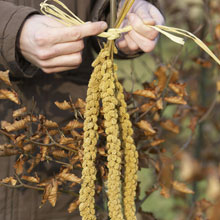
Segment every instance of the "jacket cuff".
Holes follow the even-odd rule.
[[[6,25],[5,26],[3,34],[2,33],[3,39],[1,51],[1,55],[5,65],[5,68],[10,70],[11,75],[14,77],[32,77],[38,69],[38,68],[32,65],[24,59],[17,49],[17,40],[19,36],[19,33],[26,19],[31,15],[39,13],[38,11],[34,9],[29,7],[19,6],[14,6],[13,9],[15,10],[10,11],[11,15]]]

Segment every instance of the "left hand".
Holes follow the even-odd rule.
[[[152,25],[160,25],[164,24],[164,18],[160,12],[155,6],[148,2],[144,0],[135,0],[135,1],[128,14],[121,26],[122,27],[129,25],[133,26],[133,30],[123,35],[120,39],[116,40],[116,44],[118,48],[124,53],[130,55],[136,54],[141,51],[148,52],[152,51],[156,44],[158,36],[158,32],[151,28],[146,26],[144,23]],[[121,3],[122,4],[125,2],[122,0]]]

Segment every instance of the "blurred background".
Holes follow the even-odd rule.
[[[220,220],[220,99],[220,68],[214,61],[191,40],[187,40],[185,45],[181,46],[172,42],[164,36],[160,36],[156,50],[150,54],[144,55],[134,60],[124,61],[117,61],[119,66],[119,77],[123,83],[127,91],[130,92],[151,88],[151,83],[159,83],[163,80],[157,74],[165,75],[167,82],[176,74],[178,84],[183,85],[187,93],[185,99],[188,103],[185,105],[171,104],[165,105],[159,113],[160,121],[170,120],[173,124],[166,127],[153,118],[152,112],[146,112],[145,118],[157,132],[157,137],[163,140],[161,144],[154,146],[160,153],[153,153],[149,151],[141,151],[144,155],[145,160],[145,165],[141,166],[139,174],[140,188],[140,200],[138,204],[143,212],[138,218],[143,219],[176,220],[206,220],[204,219],[216,220]],[[184,29],[191,32],[201,39],[219,58],[220,56],[220,4],[219,0],[159,0],[158,5],[165,17],[167,26],[176,27]],[[164,193],[163,182],[171,182],[175,180],[184,184],[180,190],[176,190],[168,184],[169,194]],[[140,100],[137,96],[133,95],[133,107],[136,105],[140,106]],[[149,160],[155,160],[161,164],[160,171]],[[185,187],[193,191],[193,194],[184,192]],[[145,97],[145,104],[151,100]],[[157,187],[157,183],[162,188],[153,190]],[[143,145],[149,144],[149,139]]]

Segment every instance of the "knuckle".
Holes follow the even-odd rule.
[[[34,37],[36,43],[39,47],[43,46],[47,43],[47,39],[45,34],[42,34],[42,32],[37,32]]]
[[[75,65],[79,66],[82,62],[82,57],[81,53],[77,53],[76,57],[75,58],[75,63],[74,61]]]
[[[84,43],[81,39],[78,43],[78,48],[79,50],[83,50],[84,48]]]
[[[38,50],[36,55],[39,60],[43,60],[48,59],[49,55],[48,52],[47,52],[43,50],[39,50],[39,52]]]
[[[73,34],[73,39],[76,40],[80,39],[81,37],[81,33],[79,28],[78,27],[74,29]]]

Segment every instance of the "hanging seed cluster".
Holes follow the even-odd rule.
[[[103,108],[104,122],[106,137],[106,141],[108,168],[107,195],[108,195],[108,209],[111,220],[135,220],[135,201],[134,203],[137,181],[138,159],[138,155],[132,136],[133,134],[132,125],[129,119],[129,115],[127,112],[127,106],[124,97],[122,85],[119,82],[116,75],[117,67],[113,62],[113,53],[118,52],[111,42],[108,42],[100,52],[93,64],[94,69],[88,87],[86,102],[86,106],[84,126],[84,152],[82,178],[82,183],[80,193],[80,204],[79,209],[83,220],[96,220],[95,209],[95,192],[96,170],[95,164],[97,151],[96,146],[98,139],[98,127],[97,123],[99,114],[100,104]]]

